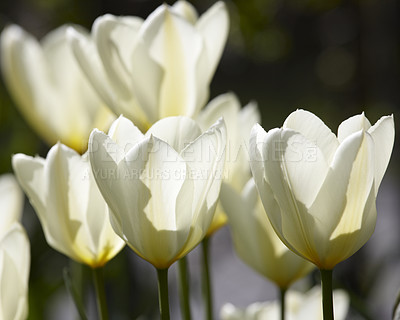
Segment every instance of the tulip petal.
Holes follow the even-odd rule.
[[[146,136],[152,135],[166,142],[174,149],[179,153],[182,150],[191,142],[201,135],[201,131],[199,127],[195,121],[187,117],[169,117],[158,121],[146,132]]]
[[[223,117],[227,127],[228,138],[234,140],[236,135],[232,133],[236,133],[237,121],[237,115],[239,112],[241,107],[238,99],[235,94],[231,93],[226,93],[218,96],[209,102],[205,108],[201,111],[197,118],[197,122],[201,125],[202,130],[206,130],[212,125],[220,118]]]
[[[264,196],[268,194],[265,187],[265,181],[264,174],[265,176],[264,165],[262,147],[267,134],[265,130],[258,124],[255,124],[251,131],[249,145],[249,149],[250,167],[258,190],[260,195],[264,203]]]
[[[131,67],[131,56],[137,41],[139,31],[142,24],[143,20],[137,17],[116,17],[110,14],[107,14],[96,19],[93,25],[93,32],[94,40],[97,46],[97,50],[106,72],[114,89],[124,100],[128,100],[132,93],[130,73]]]
[[[188,2],[183,0],[178,0],[180,1],[176,1],[171,7],[171,10],[175,13],[182,17],[186,20],[190,22],[191,24],[195,25],[198,19],[198,15],[195,8],[194,9],[193,5]]]
[[[265,137],[264,144],[262,148],[265,172],[265,178],[273,193],[275,199],[281,210],[281,217],[275,217],[270,219],[281,238],[286,238],[285,243],[289,243],[304,257],[311,259],[315,258],[314,245],[314,239],[309,237],[314,228],[314,220],[308,213],[307,209],[311,205],[321,186],[328,171],[328,166],[319,148],[308,141],[300,134],[288,129],[278,129],[274,130],[270,130]],[[311,158],[309,158],[309,153],[312,149]],[[271,216],[272,213],[267,212]]]
[[[358,115],[356,115],[347,119],[340,124],[338,128],[338,139],[341,144],[347,137],[356,132],[361,130],[368,131],[371,126],[371,124],[367,118],[365,116],[363,112],[362,114]]]
[[[291,129],[300,133],[304,136],[310,141],[316,144],[321,151],[323,152],[326,162],[330,163],[339,144],[339,143],[334,133],[324,124],[322,120],[310,112],[300,109],[293,112],[288,116],[283,125],[283,128],[287,128]]]
[[[135,145],[145,137],[140,130],[128,119],[121,115],[118,119],[114,121],[109,130],[108,135],[114,141],[123,149],[126,154],[134,145]]]
[[[321,238],[325,238],[328,233],[333,240],[339,235],[353,232],[361,227],[363,219],[362,211],[363,212],[373,184],[373,172],[367,169],[373,167],[373,143],[372,138],[368,135],[360,131],[351,135],[339,146],[328,175],[314,203],[310,209],[310,213],[315,217],[316,221],[315,231],[314,237]],[[329,263],[328,261],[324,261],[326,252],[329,252],[328,257],[331,258],[335,256],[332,249],[328,250],[329,242],[325,241],[318,241],[315,245],[321,259],[320,263]],[[335,259],[335,264],[344,259]]]
[[[4,79],[19,108],[29,122],[43,137],[47,138],[49,142],[54,143],[54,132],[52,127],[44,126],[41,121],[43,116],[48,115],[50,110],[45,107],[49,104],[43,102],[43,92],[47,90],[47,74],[45,58],[38,42],[21,28],[15,25],[11,25],[4,30],[1,35],[1,67]],[[45,97],[49,100],[55,102],[54,97],[51,92]]]
[[[19,186],[17,182],[12,174],[4,174],[0,176],[0,199],[1,209],[3,213],[1,216],[0,231],[0,239],[8,231],[13,223],[20,220],[22,213],[24,200],[22,191]]]
[[[193,186],[189,184],[184,186],[183,188],[193,187],[192,213],[193,212],[190,238],[186,244],[186,250],[180,254],[183,256],[196,245],[201,241],[208,230],[212,221],[217,203],[221,185],[225,159],[226,135],[226,129],[224,121],[221,118],[217,123],[204,133],[198,138],[181,151],[181,155],[188,165],[189,174],[189,178],[192,182]],[[183,201],[182,197],[176,201]]]
[[[111,110],[117,115],[124,114],[135,121],[139,127],[147,128],[148,122],[146,115],[140,107],[132,94],[124,100],[113,87],[113,83],[106,71],[98,52],[94,42],[88,34],[76,28],[70,27],[68,30],[68,38],[75,57],[79,65],[98,95]]]
[[[116,99],[107,81],[108,78],[102,64],[94,43],[87,32],[70,26],[68,29],[68,39],[76,59],[88,79],[97,93],[101,98],[116,114],[120,114],[120,110],[116,104]]]
[[[203,50],[197,69],[198,74],[197,77],[197,88],[199,95],[200,108],[208,99],[208,87],[214,74],[221,56],[228,36],[229,28],[229,17],[225,3],[220,1],[216,3],[202,15],[197,22],[196,28],[202,36],[203,40]]]
[[[221,190],[220,200],[228,216],[236,251],[243,261],[253,268],[258,272],[274,282],[281,288],[287,288],[291,283],[310,271],[313,265],[290,251],[281,241],[275,233],[259,199],[254,180],[250,179],[244,188],[242,194],[238,194],[235,190],[228,185],[223,183]]]
[[[380,185],[389,162],[393,147],[394,144],[395,132],[393,116],[385,116],[378,120],[368,131],[371,135],[374,141],[375,151],[375,193],[377,194]]]
[[[201,50],[202,41],[200,36],[192,25],[174,12],[164,5],[160,7],[147,18],[143,28],[143,39],[148,45],[150,57],[160,66],[163,72],[162,80],[160,79],[160,91],[159,102],[159,115],[161,118],[169,116],[182,115],[192,116],[195,112],[197,99],[196,84],[196,68]],[[154,83],[150,86],[154,89]]]
[[[1,302],[0,310],[3,319],[26,319],[28,312],[28,304],[27,297],[30,260],[30,247],[28,237],[20,224],[16,223],[12,229],[8,233],[1,241],[0,246],[0,272],[1,284],[0,288]]]
[[[13,169],[19,183],[29,198],[30,202],[35,209],[39,212],[44,212],[46,207],[47,187],[46,182],[44,178],[44,169],[45,163],[44,159],[37,157],[34,158],[23,154],[17,154],[12,157],[12,163]]]

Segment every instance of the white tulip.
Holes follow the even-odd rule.
[[[363,246],[373,233],[377,216],[375,203],[377,192],[390,158],[394,141],[394,122],[392,116],[382,117],[373,127],[363,114],[349,118],[339,126],[337,138],[321,120],[312,113],[298,109],[287,118],[282,128],[272,129],[267,133],[258,124],[253,128],[250,141],[250,156],[253,175],[266,211],[273,227],[282,241],[293,251],[312,262],[322,270],[332,270],[336,264],[348,258]]]
[[[102,99],[117,115],[123,114],[134,122],[142,131],[146,131],[156,121],[164,117],[181,115],[195,117],[208,100],[210,83],[222,53],[227,38],[229,21],[225,3],[218,2],[199,18],[193,6],[185,1],[178,1],[172,7],[164,4],[159,7],[145,20],[134,16],[118,17],[108,14],[100,17],[94,22],[91,36],[75,28],[70,29],[71,46],[82,69]]]
[[[26,193],[40,220],[48,244],[55,249],[78,262],[86,264],[93,268],[101,267],[118,253],[125,244],[114,232],[109,221],[108,208],[95,182],[86,153],[82,156],[75,151],[60,143],[58,143],[50,149],[46,159],[18,154],[13,156],[12,161],[14,171],[20,184]]]
[[[23,227],[19,222],[22,213],[23,205],[23,194],[16,181],[11,174],[0,175],[0,205],[1,209],[0,224],[0,319],[20,320],[28,318],[28,282],[30,266],[30,247],[29,240]]]
[[[29,123],[49,145],[53,145],[59,140],[78,151],[82,152],[86,149],[88,136],[95,127],[106,129],[113,119],[112,114],[99,99],[81,71],[68,44],[66,34],[67,26],[63,26],[49,33],[39,42],[32,36],[16,25],[12,25],[5,28],[1,35],[1,68],[5,82],[21,113]]]
[[[144,136],[128,119],[121,116],[112,126],[108,135],[96,130],[91,135],[89,142],[89,151],[93,172],[98,186],[110,208],[112,225],[115,231],[136,253],[159,269],[166,269],[173,263],[187,254],[204,238],[212,220],[219,194],[221,179],[225,159],[226,133],[224,122],[220,121],[203,133],[194,121],[186,117],[172,117],[163,119],[154,124]]]

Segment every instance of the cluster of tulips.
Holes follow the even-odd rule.
[[[316,115],[303,109],[289,114],[282,127],[266,131],[259,125],[260,116],[256,103],[242,107],[233,93],[222,94],[209,102],[209,86],[224,48],[229,28],[229,19],[225,3],[218,2],[200,16],[187,1],[177,1],[173,6],[161,5],[144,20],[138,17],[105,15],[96,19],[90,33],[77,25],[63,26],[51,32],[40,42],[16,25],[7,26],[1,35],[1,70],[8,89],[26,120],[51,147],[46,159],[20,154],[12,156],[12,166],[17,180],[29,199],[39,218],[48,244],[68,257],[93,269],[100,319],[108,319],[108,314],[101,268],[118,254],[125,245],[156,268],[158,276],[160,313],[162,319],[169,319],[168,268],[178,261],[182,281],[187,281],[185,256],[199,244],[207,247],[207,241],[222,225],[229,224],[235,248],[240,258],[258,272],[275,283],[282,293],[280,302],[257,303],[244,310],[226,304],[221,311],[222,319],[284,319],[326,319],[333,319],[335,306],[336,319],[345,319],[349,299],[344,291],[332,292],[332,270],[340,262],[348,258],[363,246],[373,233],[377,216],[375,201],[379,187],[389,162],[394,142],[394,122],[392,116],[384,116],[372,125],[363,113],[342,121],[336,136]],[[27,300],[30,257],[29,241],[20,223],[23,196],[14,177],[8,173],[0,179],[2,222],[0,226],[0,319],[26,319],[28,314]],[[287,291],[291,284],[306,275],[315,267],[321,270],[322,289],[316,288],[305,294]],[[191,319],[188,286],[182,293],[182,313],[184,319]],[[208,319],[212,318],[212,298],[208,296],[206,306]],[[81,317],[85,319],[85,310],[79,310]]]

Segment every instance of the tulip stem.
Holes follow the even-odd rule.
[[[105,289],[104,283],[103,268],[99,267],[100,268],[92,268],[93,274],[93,279],[95,288],[97,304],[98,309],[99,317],[102,320],[108,320],[108,315],[106,298]]]
[[[158,283],[159,305],[160,312],[160,316],[161,320],[168,320],[170,319],[169,308],[168,287],[168,269],[157,269]]]
[[[87,316],[86,316],[80,294],[78,292],[72,281],[70,271],[68,267],[63,268],[63,274],[65,285],[69,294],[71,296],[81,320],[87,320]]]
[[[190,294],[188,278],[189,273],[188,268],[187,260],[186,256],[185,256],[178,261],[179,284],[180,290],[179,289],[180,295],[180,300],[182,315],[182,319],[187,320],[191,320],[190,299],[189,293]]]
[[[212,294],[210,276],[210,267],[209,269],[210,264],[209,247],[209,238],[205,238],[202,242],[203,260],[203,294],[204,300],[206,304],[206,319],[208,320],[212,320],[213,318]]]
[[[322,295],[323,315],[323,319],[326,320],[333,320],[334,318],[333,302],[332,287],[332,270],[324,270],[320,269],[322,288]]]
[[[284,288],[280,288],[280,308],[281,316],[281,320],[285,320],[285,303],[286,289]]]

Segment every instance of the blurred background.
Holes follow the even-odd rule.
[[[394,114],[396,123],[400,104],[400,3],[395,0],[353,0],[232,0],[226,1],[231,19],[230,33],[227,45],[211,86],[211,98],[229,91],[236,92],[243,105],[252,100],[257,102],[262,114],[262,125],[267,130],[281,125],[288,114],[298,108],[304,108],[316,114],[334,131],[343,119],[364,111],[373,124],[383,115]],[[351,258],[337,266],[334,275],[334,287],[347,289],[351,297],[351,308],[348,319],[389,319],[400,287],[400,230],[399,196],[400,192],[399,151],[396,146],[377,200],[378,218],[375,233],[368,243]],[[64,23],[76,23],[90,29],[95,18],[106,13],[147,17],[156,7],[164,2],[172,5],[173,1],[119,0],[1,0],[0,5],[0,30],[10,23],[15,23],[39,38]],[[32,246],[32,263],[30,281],[30,319],[77,319],[74,308],[64,288],[62,269],[69,266],[73,275],[82,278],[81,284],[86,292],[86,300],[94,318],[94,302],[90,293],[91,283],[88,270],[68,261],[65,257],[50,248],[45,241],[40,225],[30,205],[26,203],[23,223],[28,231]],[[157,305],[156,276],[152,266],[136,257],[130,250],[126,249],[106,266],[105,272],[112,319],[157,319]],[[228,227],[223,227],[212,239],[212,274],[216,318],[221,306],[227,301],[243,307],[253,302],[275,299],[278,293],[272,284],[254,272],[237,258],[231,245]],[[1,80],[0,89],[0,173],[11,172],[10,156],[18,152],[45,157],[49,149],[22,119]],[[194,319],[202,319],[199,267],[200,255],[197,249],[188,257],[192,276]],[[173,267],[170,273],[173,319],[180,319],[175,286],[175,271]],[[202,13],[216,1],[192,0],[192,4]],[[318,273],[314,273],[307,279],[295,285],[302,287],[318,282]]]

